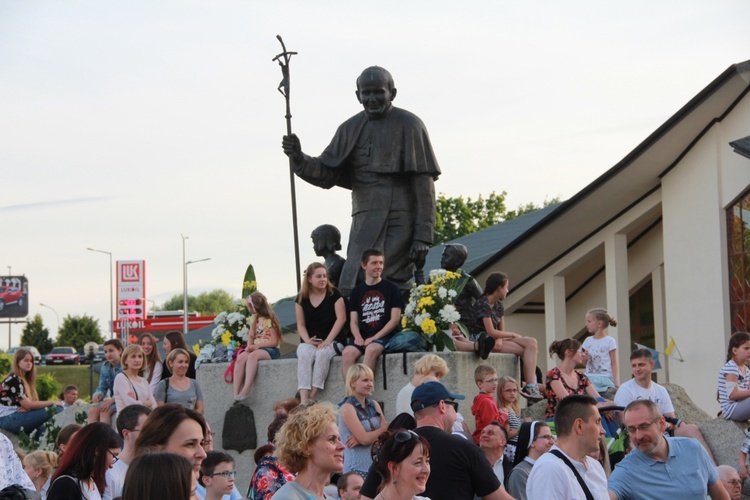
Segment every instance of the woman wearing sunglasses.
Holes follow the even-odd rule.
[[[416,500],[425,498],[416,495],[425,491],[430,472],[430,446],[426,439],[409,430],[402,429],[397,431],[387,431],[381,434],[378,440],[373,446],[373,460],[383,479],[381,490],[374,500]]]

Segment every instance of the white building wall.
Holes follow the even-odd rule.
[[[734,112],[745,116],[745,120],[733,119],[714,125],[683,159],[662,179],[666,308],[667,334],[674,338],[684,358],[684,362],[674,361],[670,362],[670,378],[672,382],[682,385],[694,401],[711,415],[719,410],[716,400],[716,376],[725,359],[726,339],[730,331],[727,300],[728,281],[725,207],[750,185],[750,165],[746,160],[743,170],[740,156],[732,152],[728,143],[747,134],[747,119],[750,115],[750,101],[746,98]]]

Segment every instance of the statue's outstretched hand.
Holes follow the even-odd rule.
[[[292,134],[283,136],[282,143],[282,147],[285,154],[291,158],[297,163],[300,163],[302,160],[302,155],[301,144],[299,138],[294,134]]]
[[[429,250],[429,244],[419,241],[414,241],[411,246],[409,254],[409,258],[412,262],[416,263],[418,268],[420,268],[424,266],[426,256]]]

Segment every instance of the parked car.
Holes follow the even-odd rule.
[[[17,306],[22,307],[24,303],[24,299],[22,290],[18,287],[6,286],[0,286],[0,312],[8,305],[16,304]]]
[[[15,346],[8,350],[7,354],[12,357],[16,352],[18,350],[22,348],[30,351],[34,359],[35,364],[41,364],[42,357],[36,347],[32,346]]]
[[[93,360],[93,364],[99,363],[105,360],[104,352],[104,348],[102,344],[99,344],[98,349],[95,353]],[[78,353],[82,364],[89,364],[89,358],[82,348]]]
[[[80,364],[80,357],[74,347],[54,347],[50,353],[45,356],[45,364],[49,365],[58,364],[73,364],[77,365]]]

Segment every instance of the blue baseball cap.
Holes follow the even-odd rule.
[[[433,381],[422,384],[416,387],[412,394],[411,401],[411,409],[415,412],[431,406],[437,405],[440,401],[447,400],[464,400],[466,396],[450,393],[442,383]]]

